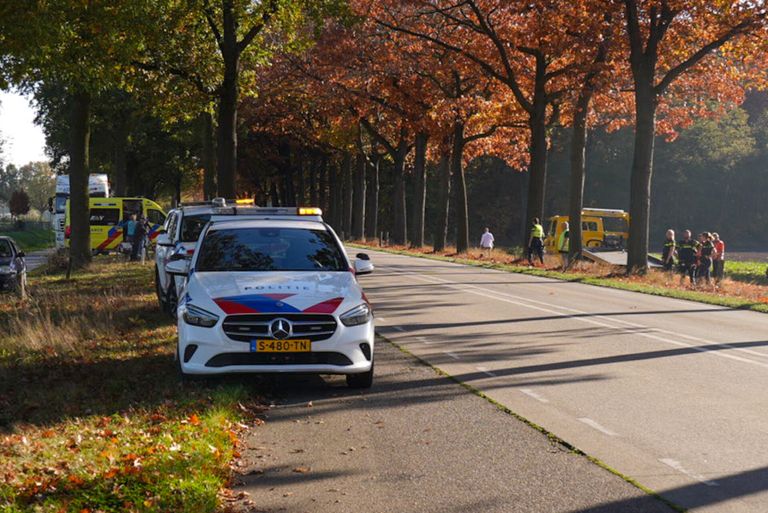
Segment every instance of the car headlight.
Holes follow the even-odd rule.
[[[13,272],[10,266],[6,265],[7,266],[0,266],[0,274],[10,274]]]
[[[370,321],[372,317],[372,313],[368,304],[364,303],[355,307],[341,315],[340,319],[345,326],[350,327],[364,324]]]
[[[216,315],[201,308],[187,304],[183,313],[183,318],[186,323],[191,325],[209,328],[215,326],[218,321],[219,317]]]

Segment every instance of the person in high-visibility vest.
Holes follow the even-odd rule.
[[[562,231],[560,235],[557,243],[557,247],[561,257],[562,265],[563,270],[566,270],[568,266],[569,242],[569,225],[567,221],[562,224]]]
[[[540,263],[544,265],[543,255],[544,253],[544,230],[538,218],[533,218],[531,230],[528,242],[528,250],[527,254],[529,265],[533,266],[533,257],[534,253],[538,256]]]

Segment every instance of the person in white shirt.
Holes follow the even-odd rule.
[[[488,227],[486,227],[484,232],[481,237],[480,244],[481,250],[484,255],[490,257],[490,255],[494,245],[494,236],[490,231]]]

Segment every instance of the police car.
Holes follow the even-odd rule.
[[[263,209],[259,219],[237,219],[210,222],[203,230],[191,259],[170,260],[165,269],[169,275],[185,277],[185,283],[177,311],[178,331],[177,362],[182,377],[242,372],[344,374],[350,388],[367,388],[372,385],[374,365],[374,323],[372,310],[356,277],[372,272],[373,266],[366,254],[359,254],[351,265],[341,243],[331,228],[323,222],[318,209]]]
[[[226,200],[222,198],[215,198],[211,201],[186,203],[169,212],[161,234],[157,238],[155,258],[155,276],[156,294],[160,307],[175,318],[178,294],[183,284],[183,279],[174,278],[165,272],[165,265],[172,260],[189,260],[194,252],[200,234],[208,222],[230,218],[237,216],[241,218],[250,218],[265,214],[259,209],[254,207],[253,201],[248,199]]]

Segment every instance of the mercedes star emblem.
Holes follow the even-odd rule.
[[[273,338],[281,340],[285,339],[289,337],[291,332],[291,325],[289,321],[285,319],[280,318],[273,321],[270,325],[270,334]]]

